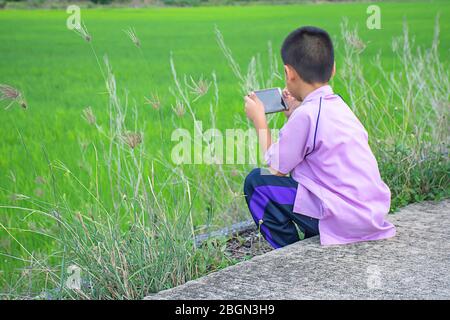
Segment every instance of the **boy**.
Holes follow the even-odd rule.
[[[281,54],[284,65],[286,86],[283,94],[288,106],[287,121],[281,130],[278,142],[272,143],[263,105],[253,92],[244,98],[247,117],[252,121],[257,131],[260,146],[264,153],[270,172],[265,173],[263,169],[254,169],[245,180],[244,191],[249,209],[264,238],[276,249],[299,240],[297,226],[306,238],[320,234],[321,245],[343,244],[361,241],[384,239],[395,235],[395,227],[385,219],[390,207],[390,190],[381,179],[376,160],[368,144],[368,136],[363,126],[343,100],[333,92],[328,83],[335,72],[334,52],[332,42],[327,32],[315,27],[302,27],[289,34],[282,45]]]

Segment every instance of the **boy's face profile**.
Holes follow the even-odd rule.
[[[315,88],[319,87],[328,83],[328,82],[309,83],[305,82],[295,69],[289,65],[284,65],[285,75],[285,85],[288,90],[293,97],[300,101],[305,98],[305,94],[311,87]],[[336,66],[334,62],[330,79],[334,77],[336,70]]]

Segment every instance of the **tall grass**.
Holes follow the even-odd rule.
[[[79,33],[89,42],[104,78],[108,101],[106,120],[96,116],[91,108],[86,108],[81,115],[96,134],[92,140],[80,142],[85,177],[77,176],[63,163],[51,159],[44,149],[49,170],[48,184],[53,194],[52,202],[43,202],[34,197],[16,192],[12,204],[0,206],[22,217],[37,215],[50,227],[42,230],[30,227],[26,230],[0,224],[0,228],[21,248],[23,254],[8,252],[1,255],[20,261],[24,268],[4,284],[3,296],[9,298],[34,298],[135,299],[174,286],[235,262],[225,254],[224,243],[211,241],[197,248],[193,239],[196,233],[216,227],[217,214],[224,224],[238,218],[235,212],[246,209],[240,187],[249,165],[226,166],[220,163],[208,166],[173,165],[162,128],[179,128],[186,117],[190,122],[201,119],[195,103],[204,95],[211,99],[208,123],[213,129],[220,125],[215,115],[219,104],[219,85],[214,71],[210,76],[197,78],[178,74],[174,57],[169,57],[174,86],[167,89],[173,99],[171,116],[164,118],[160,107],[167,104],[154,91],[147,100],[155,114],[154,128],[160,132],[162,151],[146,150],[145,124],[139,122],[139,110],[125,91],[118,90],[112,66],[106,56],[101,62],[92,44],[96,40],[85,31]],[[438,26],[430,49],[415,47],[408,34],[406,24],[403,37],[393,41],[393,52],[398,60],[394,72],[386,72],[380,59],[375,59],[372,67],[379,73],[380,83],[370,83],[365,80],[362,56],[366,45],[355,30],[344,23],[337,53],[344,57],[344,64],[339,68],[336,80],[345,86],[349,104],[369,132],[370,144],[377,157],[382,175],[392,191],[392,210],[413,201],[448,196],[449,175],[448,146],[449,78],[448,68],[441,62],[438,53]],[[260,55],[255,55],[244,69],[236,62],[220,31],[216,29],[217,41],[237,81],[236,87],[241,93],[268,86],[283,85],[272,46],[268,44],[268,66],[263,66]],[[14,236],[15,232],[37,232],[56,248],[48,254],[30,251]],[[81,268],[81,290],[67,288],[66,281],[73,266]],[[203,225],[194,225],[197,203],[206,213]],[[133,28],[126,31],[136,50],[143,50]],[[242,115],[237,115],[235,125],[240,128],[249,127]],[[274,114],[271,118],[271,126],[280,127],[283,117]],[[59,184],[71,185],[73,195],[60,192]],[[202,134],[202,143],[213,150],[215,145]]]
[[[211,181],[217,179],[225,191],[217,202],[226,201],[226,192],[232,197],[238,197],[229,175],[220,164],[203,171],[201,176],[188,165],[173,166],[170,159],[170,150],[165,154],[148,152],[145,148],[145,137],[139,127],[138,107],[131,105],[126,91],[121,95],[118,91],[115,77],[107,56],[100,66],[109,100],[107,121],[100,124],[91,108],[86,108],[81,116],[98,132],[98,138],[89,142],[82,142],[83,158],[82,163],[89,177],[87,181],[75,175],[64,163],[57,161],[48,161],[54,198],[52,203],[44,203],[26,195],[21,195],[29,204],[21,206],[9,205],[1,207],[18,213],[40,215],[42,220],[49,220],[48,224],[53,225],[51,232],[42,234],[60,250],[55,252],[56,264],[47,257],[37,257],[16,239],[8,227],[0,225],[23,250],[28,258],[7,254],[9,258],[22,260],[27,269],[3,292],[4,297],[41,298],[134,299],[180,284],[234,262],[224,252],[225,248],[220,241],[209,241],[199,248],[195,244],[195,227],[193,221],[193,203],[200,196],[204,201],[216,196],[215,189],[211,187]],[[172,121],[174,129],[178,127],[175,118],[184,117],[186,112],[195,121],[194,103],[212,87],[214,98],[210,108],[212,125],[216,122],[214,109],[219,103],[218,89],[215,73],[211,75],[211,83],[201,77],[197,80],[190,76],[183,76],[181,81],[177,74],[174,61],[170,58],[175,88],[169,89],[176,99]],[[67,288],[66,281],[74,267],[81,269],[81,289]],[[70,184],[74,191],[73,195],[60,194],[58,183]],[[157,95],[153,94],[149,101],[157,113],[159,108]],[[165,121],[159,116],[159,127],[170,125],[171,121]],[[163,169],[156,172],[156,166]],[[83,204],[74,207],[73,203]]]
[[[394,210],[411,202],[449,196],[449,159],[448,155],[449,141],[450,85],[449,69],[441,60],[438,53],[439,39],[439,16],[437,16],[434,35],[429,49],[416,45],[409,34],[406,20],[403,25],[403,36],[392,39],[392,53],[395,57],[395,69],[391,72],[386,72],[379,54],[374,58],[372,66],[378,74],[378,81],[374,83],[368,82],[364,75],[366,71],[361,61],[366,44],[360,38],[356,29],[350,28],[345,20],[341,27],[343,42],[343,52],[344,62],[339,71],[337,81],[341,81],[346,89],[349,104],[368,131],[370,144],[378,160],[380,170],[392,193],[391,209]]]

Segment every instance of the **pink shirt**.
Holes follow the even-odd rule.
[[[368,135],[363,126],[351,110],[339,96],[334,94],[330,86],[326,85],[310,93],[293,113],[280,131],[279,141],[271,145],[264,156],[268,165],[282,173],[291,173],[292,178],[298,182],[298,186],[294,207],[294,212],[319,219],[320,243],[324,245],[341,244],[394,237],[396,231],[394,226],[385,219],[390,207],[390,190],[381,178],[376,160],[368,144]]]

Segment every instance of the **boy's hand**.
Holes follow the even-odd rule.
[[[247,117],[255,123],[260,123],[266,119],[264,107],[261,101],[256,95],[253,91],[246,96],[244,97],[245,103],[245,110]]]
[[[289,91],[285,88],[282,93],[283,94],[283,98],[287,105],[288,109],[289,110],[285,111],[284,112],[287,118],[289,118],[293,111],[300,106],[301,102],[291,95]]]

